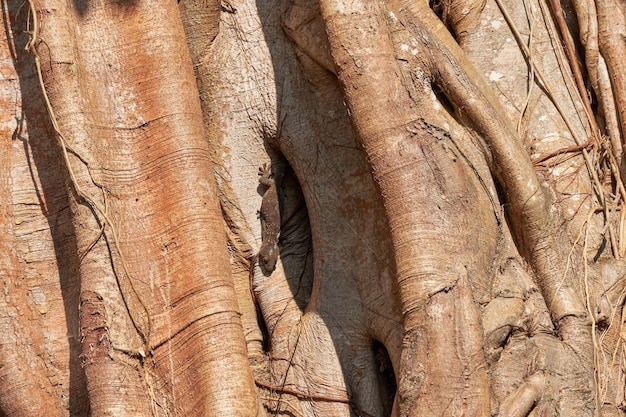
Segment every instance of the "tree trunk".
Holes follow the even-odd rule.
[[[0,301],[0,321],[5,326],[0,345],[0,415],[237,416],[623,416],[626,409],[623,344],[626,238],[624,171],[625,10],[620,2],[512,0],[417,1],[407,0],[300,0],[270,2],[245,0],[117,1],[5,0],[1,98],[4,138],[0,150],[0,267],[5,296]]]

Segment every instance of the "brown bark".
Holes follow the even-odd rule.
[[[1,379],[0,414],[13,416],[85,414],[89,408],[84,385],[84,374],[79,363],[78,318],[77,310],[79,290],[75,252],[76,243],[73,236],[63,172],[58,162],[59,156],[54,142],[50,140],[51,128],[43,103],[32,57],[24,50],[29,37],[24,31],[29,13],[17,13],[22,2],[3,2],[3,17],[5,25],[2,38],[2,117],[2,143],[0,151],[0,244],[2,248],[0,258],[3,293],[0,309],[3,323],[0,356]]]
[[[38,0],[28,3],[6,1],[1,95],[4,141],[0,148],[0,268],[5,296],[0,301],[0,320],[8,331],[0,341],[0,415],[194,415],[395,416],[437,415],[562,416],[623,416],[625,397],[622,349],[626,230],[622,159],[618,36],[607,30],[607,5],[575,0],[565,23],[580,27],[581,44],[556,25],[545,2],[504,0],[424,1],[301,0],[269,2],[253,0],[105,1]],[[267,166],[278,181],[266,199],[258,176],[260,166]],[[582,44],[589,80],[572,70]],[[596,91],[601,111],[586,102],[585,81]],[[262,248],[273,247],[271,267],[258,260]],[[271,237],[261,231],[271,211]]]
[[[48,354],[42,342],[44,337],[43,331],[32,325],[33,323],[46,324],[37,310],[37,296],[45,297],[38,284],[26,279],[18,257],[18,244],[13,227],[13,219],[15,219],[12,191],[13,184],[11,170],[14,166],[12,159],[13,142],[3,140],[0,149],[0,224],[0,250],[3,255],[0,259],[0,273],[5,294],[0,300],[0,321],[3,331],[3,336],[0,345],[0,363],[3,364],[0,379],[0,409],[6,415],[18,416],[25,415],[62,415],[62,405],[57,397],[48,375],[44,358]],[[3,97],[2,103],[3,115],[10,117],[12,109],[10,97]],[[4,129],[3,137],[10,138],[13,132]],[[4,126],[15,121],[5,120]]]
[[[597,24],[598,30],[597,34],[599,51],[606,62],[612,93],[615,98],[615,109],[621,122],[622,144],[626,143],[624,138],[626,135],[626,124],[623,123],[626,119],[626,78],[618,69],[626,60],[626,46],[624,42],[624,36],[626,36],[626,6],[623,2],[615,1],[601,1],[597,3]]]
[[[473,271],[488,268],[487,261],[495,248],[486,244],[478,255],[463,251],[464,244],[455,255],[437,253],[431,242],[438,241],[447,248],[473,234],[469,229],[472,218],[481,218],[480,227],[496,234],[497,227],[494,222],[480,216],[491,203],[483,194],[482,204],[466,205],[467,201],[480,201],[481,186],[478,178],[470,179],[475,173],[470,162],[462,160],[462,153],[442,128],[445,122],[424,109],[428,105],[422,101],[414,103],[399,78],[389,74],[400,74],[386,28],[385,11],[379,3],[359,4],[329,1],[322,3],[323,16],[326,22],[332,52],[351,112],[354,126],[371,163],[375,180],[379,185],[389,222],[397,267],[397,278],[404,317],[404,339],[402,357],[399,367],[399,415],[439,414],[449,408],[453,414],[486,415],[489,409],[486,369],[481,349],[480,324],[468,281]],[[433,212],[427,207],[438,207]],[[453,202],[446,199],[453,195]]]
[[[34,52],[41,61],[42,75],[53,110],[61,150],[66,162],[81,266],[81,322],[82,356],[93,415],[153,415],[167,412],[236,415],[249,415],[256,407],[246,354],[236,300],[226,254],[225,237],[203,131],[201,110],[195,94],[195,84],[177,8],[154,4],[85,4],[83,9],[70,9],[63,3],[34,3],[39,27],[35,27]]]

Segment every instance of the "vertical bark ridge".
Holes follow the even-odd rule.
[[[28,36],[26,32],[28,16],[21,1],[2,1],[4,29],[0,38],[0,70],[3,87],[0,93],[0,138],[0,266],[3,294],[0,298],[1,341],[0,346],[0,415],[15,416],[49,415],[56,416],[86,413],[87,407],[83,376],[78,359],[77,326],[77,308],[78,290],[76,286],[75,242],[71,236],[70,217],[67,213],[67,198],[63,174],[57,163],[58,157],[55,147],[48,142],[50,132],[42,102],[32,59],[24,49]],[[60,252],[67,252],[67,257],[58,256]]]
[[[59,399],[55,396],[42,355],[40,342],[42,338],[41,329],[29,330],[33,322],[41,323],[41,318],[36,311],[31,311],[32,305],[28,298],[29,287],[16,252],[16,241],[12,224],[15,218],[12,210],[13,198],[12,167],[13,143],[10,139],[14,132],[4,127],[10,125],[9,118],[14,110],[14,103],[4,97],[0,97],[0,107],[3,120],[0,132],[0,205],[0,274],[3,293],[0,299],[0,327],[2,331],[0,342],[0,414],[11,416],[30,416],[39,415],[60,416],[64,415]],[[8,53],[8,47],[0,49]]]
[[[597,11],[598,43],[600,53],[606,64],[606,68],[610,79],[611,91],[614,98],[615,109],[621,130],[622,138],[622,145],[626,144],[626,77],[621,70],[626,60],[626,46],[623,39],[626,35],[626,24],[624,20],[626,16],[626,8],[623,2],[613,1],[598,1],[596,4]]]
[[[69,9],[63,2],[35,2],[46,50],[37,42],[46,88],[66,141],[75,191],[77,184],[89,197],[87,203],[79,191],[73,205],[79,249],[84,256],[81,268],[84,312],[81,324],[85,343],[83,352],[94,414],[139,415],[159,414],[158,407],[166,407],[182,414],[245,416],[256,415],[256,401],[228,259],[226,241],[192,68],[176,3],[152,1],[95,4],[90,2]],[[117,381],[126,389],[117,384],[99,385],[98,379]],[[115,309],[125,305],[129,312]]]
[[[81,279],[81,304],[93,305],[99,315],[81,314],[80,324],[83,347],[82,356],[92,413],[96,415],[111,413],[122,416],[130,414],[147,416],[152,414],[149,400],[141,373],[137,370],[140,366],[140,341],[132,326],[128,313],[122,309],[116,310],[115,306],[124,306],[124,298],[120,293],[114,270],[110,262],[110,253],[100,234],[102,223],[94,215],[103,215],[93,209],[77,195],[72,194],[78,186],[104,207],[101,190],[92,182],[88,166],[80,166],[83,161],[92,160],[86,150],[92,147],[92,135],[89,131],[88,112],[84,111],[91,103],[85,103],[82,92],[90,90],[79,75],[84,69],[81,60],[75,31],[79,27],[75,13],[62,1],[32,2],[33,36],[30,44],[35,47],[36,58],[41,66],[41,73],[50,102],[58,119],[58,127],[63,130],[67,143],[81,157],[72,156],[72,165],[67,167],[76,183],[70,185],[70,201],[74,217],[78,249],[82,259],[80,267]],[[112,348],[131,353],[127,364],[107,360]],[[100,384],[108,379],[119,382],[116,384]],[[41,54],[43,44],[47,53]]]
[[[577,275],[567,268],[568,253],[556,242],[566,239],[566,231],[561,228],[562,219],[549,186],[541,183],[517,133],[501,107],[482,78],[476,71],[439,20],[422,3],[414,3],[401,12],[407,14],[406,19],[417,34],[424,31],[416,28],[426,27],[433,37],[430,41],[435,45],[431,48],[433,71],[446,94],[468,117],[471,123],[484,137],[490,147],[495,163],[492,169],[507,190],[511,223],[517,237],[521,240],[520,247],[528,252],[529,260],[537,272],[538,282],[557,326],[561,325],[560,319],[569,315],[581,317],[582,321],[567,321],[585,326],[587,313],[581,300],[574,290],[577,284]],[[588,340],[573,340],[573,344],[587,345]],[[565,331],[564,334],[582,334],[585,332],[573,332]]]
[[[453,414],[489,415],[488,381],[485,368],[479,317],[467,279],[467,270],[475,267],[462,262],[472,262],[462,247],[444,243],[466,239],[472,216],[479,215],[467,202],[472,201],[478,206],[476,185],[467,179],[466,167],[444,148],[430,127],[442,123],[425,99],[417,103],[410,97],[400,79],[393,53],[394,49],[388,34],[383,7],[378,3],[349,2],[328,0],[321,3],[333,57],[355,128],[372,166],[374,177],[380,188],[389,222],[397,266],[397,278],[404,317],[405,337],[399,375],[399,411],[401,416],[438,415],[450,406]],[[455,383],[445,379],[436,369],[448,369]],[[444,255],[432,249],[444,246],[450,250]],[[449,358],[455,358],[451,370]],[[437,352],[430,357],[426,352]],[[445,196],[454,196],[450,202]]]
[[[212,0],[194,0],[178,2],[196,77],[208,143],[213,156],[213,166],[218,175],[229,176],[224,170],[220,147],[223,141],[222,132],[213,119],[220,113],[220,105],[215,103],[214,92],[219,89],[214,80],[215,75],[211,69],[217,58],[215,52],[222,47],[214,42],[219,32],[219,22],[222,5],[220,1]],[[231,256],[235,259],[231,266],[249,356],[260,357],[263,351],[263,336],[257,320],[256,304],[252,295],[251,280],[256,260],[253,254],[253,248],[249,239],[251,231],[244,228],[245,223],[236,194],[229,181],[221,181],[219,188],[222,211],[225,222]]]

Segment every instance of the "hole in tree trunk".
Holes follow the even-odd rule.
[[[381,389],[380,395],[385,407],[386,412],[385,415],[390,415],[397,389],[396,379],[391,360],[387,350],[381,342],[374,340],[372,343],[372,351],[379,374],[380,385]]]
[[[449,114],[454,115],[456,114],[455,107],[449,99],[445,94],[443,90],[436,84],[432,84],[431,86],[436,97],[441,106],[445,108]]]
[[[262,335],[262,346],[263,352],[267,354],[270,350],[270,338],[269,331],[260,309],[258,308],[256,309],[257,321],[258,325]]]
[[[313,280],[313,255],[311,230],[308,212],[304,196],[297,177],[286,159],[282,156],[277,163],[282,165],[283,178],[279,190],[278,188],[279,197],[281,224],[278,245],[281,260],[283,264],[286,277],[295,301],[302,311],[305,310],[311,296]]]

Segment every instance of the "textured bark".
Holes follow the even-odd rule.
[[[23,2],[3,2],[3,16],[6,30],[2,32],[1,70],[3,86],[1,90],[2,138],[0,149],[0,259],[3,294],[0,304],[2,323],[0,355],[1,381],[0,409],[6,416],[59,415],[85,415],[89,409],[83,371],[79,365],[78,300],[80,288],[77,271],[76,243],[68,204],[64,175],[38,82],[33,59],[24,49],[29,37],[24,31],[29,13],[17,13]]]
[[[80,316],[82,362],[86,375],[92,415],[152,415],[173,412],[186,415],[192,411],[200,414],[245,415],[256,408],[243,337],[226,250],[226,241],[202,125],[202,117],[181,22],[175,5],[102,3],[70,7],[64,2],[34,2],[39,25],[37,34],[46,42],[35,40],[46,90],[58,124],[57,135],[66,167],[80,264],[81,287]]]
[[[385,12],[380,3],[330,2],[322,2],[323,17],[326,21],[333,55],[353,117],[353,122],[369,159],[383,198],[393,241],[399,289],[404,317],[404,336],[402,359],[399,365],[399,414],[403,415],[442,414],[446,408],[453,414],[486,415],[489,409],[488,383],[484,358],[481,354],[480,322],[470,289],[470,277],[478,271],[487,269],[495,249],[494,242],[480,235],[497,233],[496,223],[487,219],[473,223],[481,229],[470,230],[473,219],[491,211],[489,199],[484,195],[471,163],[462,159],[462,153],[441,127],[446,122],[420,110],[427,107],[422,103],[413,103],[400,78],[388,74],[399,74],[394,57],[394,50],[386,31]],[[479,240],[480,253],[467,243],[459,245],[453,255],[449,252],[441,253],[436,242],[447,248],[469,236]],[[361,31],[361,24],[369,30]]]
[[[0,149],[0,215],[0,250],[3,255],[0,259],[0,272],[4,294],[0,301],[2,336],[0,347],[0,362],[3,366],[0,377],[0,408],[7,415],[60,415],[62,411],[62,403],[58,400],[46,367],[49,363],[47,359],[49,346],[43,346],[45,326],[49,325],[40,315],[41,310],[48,313],[50,308],[39,282],[26,278],[26,271],[20,261],[21,243],[14,229],[14,221],[28,213],[15,213],[12,192],[13,187],[28,187],[28,183],[18,182],[18,178],[13,179],[19,168],[27,168],[13,163],[15,143],[3,140]],[[9,126],[17,121],[11,119],[15,104],[13,98],[5,95],[2,99],[3,126]],[[3,129],[3,138],[10,138],[13,132],[9,129]],[[13,71],[14,84],[18,83],[17,74]],[[29,173],[26,169],[21,173]],[[35,218],[29,220],[44,220]],[[3,57],[10,60],[10,56]]]
[[[0,93],[0,271],[4,295],[0,299],[0,415],[291,416],[623,416],[626,408],[623,345],[626,231],[623,149],[623,8],[621,2],[512,0],[415,1],[411,0],[203,0],[159,1],[5,0]],[[270,167],[276,184],[268,196],[259,181],[259,167]]]

